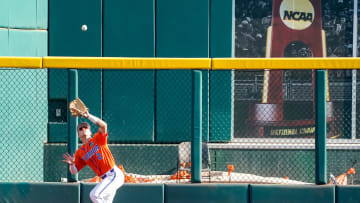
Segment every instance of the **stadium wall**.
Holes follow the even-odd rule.
[[[181,2],[169,1],[146,1],[142,0],[135,2],[123,0],[95,1],[77,2],[49,0],[49,56],[93,56],[116,57],[198,57],[202,58],[217,57],[231,57],[235,54],[233,49],[234,31],[234,0],[218,1],[210,1],[204,0],[195,2],[186,0]],[[191,70],[135,70],[124,71],[79,70],[79,96],[86,103],[93,114],[102,117],[109,124],[109,141],[113,143],[177,143],[190,140],[191,134]],[[203,119],[203,142],[227,142],[232,139],[233,119],[233,71],[214,71],[202,70],[203,82]],[[45,144],[45,158],[49,152],[54,157],[61,157],[60,149],[62,144],[67,142],[67,123],[66,119],[68,82],[67,70],[61,69],[49,69],[48,73],[49,85],[49,103],[48,144]],[[64,168],[63,164],[58,162],[52,163],[51,159],[46,159],[44,176],[46,181],[59,181],[58,168]],[[172,163],[178,156],[171,150],[167,153],[174,156],[168,158],[167,162]],[[153,172],[161,173],[174,171],[170,166]],[[151,147],[159,155],[164,154],[163,147],[159,146],[157,150]],[[63,114],[59,117],[55,116],[56,109],[60,109]],[[81,26],[85,24],[88,28],[87,32],[82,31]],[[148,160],[150,156],[144,156],[144,160]],[[134,168],[130,162],[127,167]],[[118,163],[124,163],[119,158]],[[119,146],[113,148],[121,150]]]
[[[304,186],[262,185],[234,184],[230,185],[226,184],[177,185],[159,184],[125,184],[117,193],[113,202],[135,202],[139,203],[144,202],[164,203],[193,202],[233,203],[234,202],[251,203],[264,202],[262,203],[273,202],[308,202],[345,203],[358,202],[360,186],[316,186],[312,185]],[[89,193],[94,184],[90,184],[76,183],[72,184],[56,183],[0,183],[0,202],[21,202],[25,203],[30,202],[79,202],[83,203],[90,202]]]
[[[49,0],[49,56],[93,56],[116,57],[198,57],[202,58],[217,57],[233,57],[233,0],[211,2],[203,0],[195,2],[191,1],[142,1],[135,3],[128,1],[89,1],[85,3],[81,1],[73,2],[63,1]],[[162,70],[112,71],[80,70],[79,75],[79,96],[87,103],[94,114],[100,116],[108,122],[112,141],[119,143],[177,143],[190,140],[191,131],[191,70]],[[230,141],[232,137],[232,72],[221,72],[211,73],[207,70],[203,70],[203,140],[215,142],[222,141]],[[67,70],[49,70],[49,142],[66,142],[66,117],[60,118],[54,117],[55,109],[60,109],[66,112],[67,84]],[[208,99],[210,87],[219,94]],[[87,25],[88,31],[81,31],[81,25]],[[118,125],[120,120],[127,125]],[[210,125],[214,130],[210,136]],[[138,129],[139,124],[144,127]]]
[[[22,151],[10,151],[4,150],[0,157],[7,164],[0,164],[1,175],[0,176],[0,181],[28,180],[35,181],[43,181],[43,144],[47,137],[47,70],[20,70],[8,71],[5,69],[0,69],[0,81],[6,81],[10,79],[12,82],[1,82],[1,89],[6,90],[5,95],[1,95],[0,102],[1,116],[0,121],[1,125],[7,128],[0,128],[0,133],[6,137],[1,143],[2,147],[6,146],[10,148],[22,147]],[[0,56],[47,56],[48,35],[47,28],[48,30],[47,21],[48,17],[47,0],[1,0],[0,5]],[[21,130],[16,127],[20,125],[18,118],[30,118],[21,123]],[[20,163],[29,167],[23,168],[15,167]],[[22,176],[18,174],[27,174],[29,172],[28,177]],[[17,129],[10,132],[5,129]],[[1,111],[7,109],[14,109],[11,111]],[[26,143],[22,141],[26,135]],[[16,91],[19,94],[11,94]],[[36,105],[34,107],[34,101],[36,101]]]
[[[139,10],[118,12],[118,8],[127,8],[132,2],[115,1],[102,5],[97,1],[88,2],[76,1],[49,1],[51,11],[49,17],[50,21],[49,48],[48,53],[47,0],[19,0],[15,1],[8,0],[0,2],[0,41],[0,56],[44,56],[48,54],[54,56],[130,56],[169,57],[233,57],[232,42],[232,29],[233,1],[199,1],[196,5],[189,1],[175,2],[182,5],[175,5],[189,12],[170,13],[175,4],[165,1],[151,2],[147,1],[136,5]],[[45,70],[36,72],[36,80],[31,80],[21,71],[10,73],[0,70],[0,78],[14,78],[14,81],[24,81],[27,88],[13,89],[9,86],[1,86],[9,91],[20,92],[21,98],[1,98],[1,110],[17,101],[23,101],[19,105],[27,109],[39,109],[36,113],[40,118],[21,124],[30,131],[13,132],[5,144],[9,146],[18,144],[17,140],[22,140],[24,134],[32,134],[28,138],[32,143],[31,152],[43,154],[43,142],[67,142],[64,138],[67,124],[62,120],[48,121],[47,117],[49,101],[49,111],[58,105],[62,108],[66,108],[67,74],[66,70]],[[222,92],[224,96],[210,98],[209,110],[205,113],[204,138],[213,142],[230,140],[232,135],[232,101],[232,73],[219,71],[215,73],[208,73],[211,82],[205,82],[205,96],[207,97],[210,87],[219,87],[217,91]],[[7,202],[9,198],[19,198],[23,202],[35,200],[44,200],[44,191],[51,191],[45,200],[55,202],[62,199],[52,194],[67,194],[67,200],[79,201],[80,193],[88,185],[43,183],[1,183],[1,201]],[[328,202],[355,202],[360,198],[356,196],[359,190],[358,186],[345,187],[315,187],[311,189],[321,192],[309,192],[304,185],[306,191],[284,186],[285,190],[297,191],[299,201],[305,195],[311,199],[313,194],[317,201],[327,198]],[[233,187],[242,191],[247,202],[264,201],[287,201],[280,195],[272,196],[273,192],[280,191],[278,186],[264,186],[256,187],[252,185],[244,192],[243,186],[226,185],[226,187]],[[79,95],[89,102],[89,106],[95,114],[102,115],[106,120],[105,106],[100,95],[107,95],[102,84],[94,82],[91,87],[80,87],[84,95]],[[18,174],[8,174],[21,160],[21,164],[43,163],[44,156],[28,158],[26,150],[24,153],[10,154],[3,153],[1,160],[9,160],[5,157],[11,156],[13,161],[0,166],[0,170],[7,173],[6,177],[14,177]],[[155,189],[163,198],[163,202],[177,202],[172,197],[172,191],[187,191],[188,189],[175,189],[182,186],[161,185]],[[168,76],[160,77],[167,72],[154,71],[144,74],[149,83],[163,82],[167,85]],[[82,71],[81,83],[88,84],[87,77],[91,82],[103,79],[102,71]],[[148,129],[145,136],[140,132],[136,142],[155,142],[156,129],[162,128],[161,121],[156,128]],[[190,185],[188,187],[204,187],[205,194],[223,194],[217,190],[225,189],[217,185]],[[43,167],[33,169],[30,176],[23,179],[42,182],[44,174]],[[23,117],[19,112],[12,112],[15,117],[4,116],[0,123],[10,126],[18,124],[16,117]],[[178,142],[189,138],[185,128],[185,136],[178,140],[175,136],[171,139],[159,137],[159,142]],[[126,186],[127,193],[134,198],[142,188],[131,188]],[[154,122],[155,116],[162,114],[154,110],[144,122]],[[120,14],[126,17],[132,15],[133,20],[119,21],[114,20]],[[85,22],[90,29],[85,37],[80,28]],[[187,72],[180,71],[172,78],[187,78]],[[35,96],[39,100],[36,107],[26,102]],[[163,124],[170,135],[180,135],[176,131]],[[179,29],[172,30],[175,22],[183,22]],[[185,16],[197,16],[195,21],[186,19]],[[177,88],[188,84],[170,84]],[[44,148],[59,147],[47,143]],[[61,156],[61,148],[52,158]],[[183,195],[180,197],[194,200],[192,196]],[[113,11],[104,13],[102,7]],[[189,34],[189,29],[195,32],[197,36]],[[257,198],[269,194],[265,200]],[[29,174],[28,168],[24,171],[20,174]],[[140,118],[127,118],[131,122]],[[111,37],[111,33],[118,33],[115,38]],[[167,102],[175,101],[177,98],[170,98]],[[180,37],[179,42],[176,37],[168,39],[174,35]],[[210,135],[209,128],[215,127]],[[32,116],[35,112],[25,112]],[[234,196],[227,194],[225,199]],[[180,94],[182,99],[188,95]],[[221,189],[211,190],[213,186]],[[226,98],[226,102],[217,100]],[[123,143],[130,140],[118,140]],[[0,181],[12,181],[10,178]],[[205,8],[199,12],[198,7]],[[155,85],[150,88],[158,90]],[[46,81],[41,84],[36,81]],[[152,102],[150,106],[157,107]],[[148,187],[142,184],[138,187]],[[131,190],[137,194],[131,195]],[[49,128],[47,137],[47,123]],[[112,82],[110,75],[108,81]],[[214,199],[208,198],[207,202]],[[50,111],[49,120],[52,116]],[[140,24],[144,26],[133,26]]]

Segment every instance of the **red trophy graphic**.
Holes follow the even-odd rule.
[[[291,46],[296,45],[308,52],[307,57],[326,57],[326,52],[325,33],[322,29],[321,8],[321,0],[273,0],[272,23],[268,29],[266,51],[266,57],[300,57],[291,54]],[[284,75],[284,70],[265,70],[264,75],[262,99],[261,103],[254,104],[250,105],[249,112],[249,123],[255,125],[258,136],[263,137],[270,137],[287,138],[297,136],[297,137],[314,136],[315,129],[314,122],[314,98],[313,101],[313,118],[293,120],[284,120],[284,113],[283,85]],[[327,103],[328,121],[332,119],[331,110],[331,104],[329,101],[329,89],[327,80]],[[314,94],[314,71],[312,71],[312,90]]]

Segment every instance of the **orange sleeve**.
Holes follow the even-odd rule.
[[[104,134],[102,134],[98,131],[94,136],[93,138],[95,142],[101,145],[105,145],[107,141],[107,139],[108,133]]]
[[[80,154],[78,150],[75,154],[75,166],[77,169],[79,171],[86,166],[86,162],[82,159]]]

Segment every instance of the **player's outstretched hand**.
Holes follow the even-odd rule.
[[[64,161],[63,159],[62,161],[70,165],[74,164],[75,162],[75,158],[68,153],[67,153],[63,154]]]
[[[89,118],[89,114],[90,114],[88,109],[86,109],[86,110],[83,114],[84,119],[85,118]]]

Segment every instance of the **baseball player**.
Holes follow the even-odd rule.
[[[78,125],[77,128],[78,135],[83,144],[76,152],[74,157],[67,153],[63,154],[64,162],[68,164],[70,172],[74,175],[80,171],[85,166],[87,165],[103,180],[95,186],[90,193],[90,198],[94,203],[103,202],[112,202],[118,188],[122,186],[124,182],[124,174],[116,165],[111,152],[107,144],[107,124],[102,120],[90,114],[88,110],[84,113],[84,117],[88,119],[99,127],[98,131],[92,138],[92,133],[89,124],[85,122]]]

